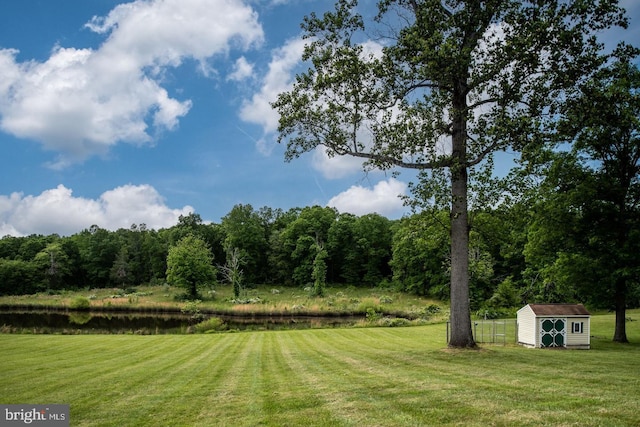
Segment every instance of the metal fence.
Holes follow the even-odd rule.
[[[501,345],[517,343],[517,323],[516,319],[493,319],[491,320],[478,320],[472,321],[472,330],[475,342],[480,343],[503,344]],[[447,322],[447,342],[449,342],[450,334],[450,322]]]

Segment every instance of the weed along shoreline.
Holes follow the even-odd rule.
[[[216,332],[255,330],[323,328],[370,326],[408,326],[442,322],[446,320],[447,311],[445,307],[427,299],[376,289],[353,289],[330,292],[324,297],[314,297],[299,288],[284,288],[260,287],[248,290],[242,299],[234,299],[222,288],[203,296],[202,300],[185,301],[176,289],[165,286],[155,286],[124,290],[115,288],[56,293],[50,292],[33,295],[0,297],[0,333],[55,333],[70,334],[93,333],[131,333],[146,334]]]
[[[200,312],[195,315],[173,310],[159,312],[142,310],[127,311],[110,309],[94,310],[76,310],[59,307],[49,310],[40,308],[0,307],[0,333],[59,334],[127,334],[131,333],[144,335],[161,334],[178,334],[202,332],[216,332],[321,328],[349,327],[366,320],[366,316],[335,313],[326,316],[315,314],[307,316],[294,313],[277,315],[262,312],[234,314],[211,312]]]

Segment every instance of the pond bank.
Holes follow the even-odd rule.
[[[277,289],[267,285],[245,290],[240,299],[235,298],[230,287],[220,287],[203,295],[200,301],[185,301],[182,290],[164,285],[156,285],[124,290],[119,288],[87,289],[71,291],[45,292],[37,294],[0,297],[0,311],[25,312],[47,312],[80,318],[79,314],[89,312],[98,317],[185,317],[200,321],[215,317],[227,319],[230,324],[249,323],[251,328],[270,329],[270,323],[276,323],[279,328],[289,322],[292,328],[301,324],[313,323],[313,328],[330,322],[345,323],[347,319],[357,318],[360,326],[398,326],[403,323],[419,324],[443,322],[448,318],[448,308],[439,301],[388,289],[352,287],[328,288],[325,297],[312,296],[306,289],[281,287]],[[245,325],[239,325],[236,329],[246,329]]]
[[[192,333],[199,323],[214,318],[220,319],[218,332],[227,331],[327,328],[352,326],[363,320],[364,316],[333,316],[269,315],[262,313],[252,315],[245,313],[241,315],[216,315],[199,313],[195,315],[177,312],[154,313],[135,311],[86,311],[57,309],[53,310],[28,310],[22,309],[0,309],[0,333],[57,334],[170,334],[179,334]]]
[[[276,316],[336,318],[357,316],[361,317],[367,315],[366,311],[353,310],[345,311],[328,311],[306,310],[302,308],[286,309],[276,309],[272,310],[241,305],[239,309],[232,308],[228,309],[212,308],[196,306],[192,308],[191,306],[137,306],[115,305],[93,305],[86,309],[78,309],[63,305],[55,305],[14,303],[10,304],[0,303],[0,312],[41,311],[66,313],[71,312],[85,312],[89,311],[95,313],[116,314],[120,313],[129,314],[169,315],[184,314],[188,315],[195,312],[211,316],[256,317],[272,317]],[[415,313],[389,312],[382,311],[377,312],[382,315],[415,319]]]

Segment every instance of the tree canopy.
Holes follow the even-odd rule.
[[[625,312],[628,303],[638,285],[640,274],[640,153],[640,69],[629,61],[636,56],[636,50],[623,50],[618,52],[621,57],[581,86],[581,90],[566,103],[563,118],[558,125],[559,142],[571,142],[571,151],[553,153],[544,171],[544,181],[541,191],[545,192],[538,205],[539,212],[532,225],[535,238],[530,240],[526,251],[532,270],[537,272],[546,286],[569,298],[581,296],[597,306],[616,309],[615,341],[627,342]]]
[[[167,282],[173,285],[185,288],[190,299],[196,299],[199,295],[199,289],[207,285],[212,285],[216,279],[216,271],[213,265],[213,257],[210,249],[202,239],[192,235],[187,235],[176,244],[169,249],[167,257]]]

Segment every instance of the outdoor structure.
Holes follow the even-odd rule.
[[[590,314],[582,304],[529,304],[517,311],[517,323],[518,343],[528,347],[542,348],[561,347],[579,349],[590,349]]]

